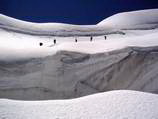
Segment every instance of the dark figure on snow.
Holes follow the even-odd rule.
[[[93,39],[92,35],[90,38],[90,41],[94,40]]]
[[[56,39],[54,39],[54,44],[56,44]]]
[[[76,37],[75,42],[77,42],[77,38]]]
[[[39,45],[42,46],[43,46],[43,43],[40,42]]]
[[[104,35],[105,41],[107,39],[106,35],[105,37]]]

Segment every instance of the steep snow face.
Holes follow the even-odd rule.
[[[98,27],[105,28],[101,26],[76,26],[56,24],[41,24],[29,23],[9,18],[5,16],[1,16],[0,19],[1,24],[0,29],[0,97],[3,98],[19,99],[24,100],[33,100],[56,99],[74,98],[100,92],[116,89],[130,89],[158,93],[158,87],[157,82],[158,52],[158,29],[121,30],[124,34],[124,35],[112,32],[108,32],[106,41],[104,35],[95,36],[91,42],[86,32],[83,32],[83,29],[88,28],[87,32],[91,33],[92,29],[88,29],[92,27],[99,33]],[[65,29],[69,30],[74,34],[79,33],[75,31],[76,28],[82,31],[78,34],[86,33],[84,37],[77,37],[78,42],[75,42],[75,37],[53,37],[48,33],[55,33],[56,27],[58,31]],[[62,35],[65,34],[68,36],[67,31],[58,32]],[[52,43],[54,39],[58,40],[56,44]],[[45,45],[39,46],[40,41]],[[152,16],[156,18],[152,18],[156,20],[157,16]],[[154,9],[152,13],[156,13]],[[141,13],[145,11],[139,12]]]
[[[58,52],[54,55],[48,57],[40,58],[29,58],[24,60],[14,61],[6,62],[8,61],[0,61],[0,76],[1,74],[0,83],[0,97],[3,98],[17,99],[26,100],[36,100],[59,99],[63,99],[74,98],[115,89],[128,89],[156,93],[158,92],[158,72],[157,74],[158,66],[158,47],[143,48],[137,47],[133,47],[131,48],[127,48],[120,50],[109,52],[94,54],[90,54],[80,53],[68,51],[62,51]]]
[[[157,95],[139,92],[133,91],[125,91],[121,90],[119,91],[115,91],[97,94],[92,96],[89,96],[81,98],[69,100],[65,100],[43,101],[18,101],[3,99],[0,100],[0,118],[2,119],[6,118],[7,119],[46,119],[44,118],[51,119],[128,119],[156,119],[158,116],[158,97]]]
[[[144,10],[129,12],[120,13],[112,16],[104,20],[99,23],[98,22],[98,26],[103,27],[109,27],[119,29],[153,29],[158,28],[158,9],[151,9],[149,10]]]

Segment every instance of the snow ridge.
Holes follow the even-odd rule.
[[[112,31],[107,29],[106,30],[95,25],[74,25],[59,23],[36,23],[28,22],[20,20],[15,19],[4,15],[0,14],[0,28],[1,28],[18,32],[23,33],[35,35],[41,35],[64,36],[71,36],[80,35],[78,36],[93,35],[91,34],[96,35],[106,34]]]
[[[129,12],[121,13],[114,15],[104,20],[98,24],[96,25],[77,25],[58,23],[35,23],[19,20],[0,14],[0,28],[1,28],[18,32],[28,34],[39,35],[43,35],[62,36],[85,36],[96,35],[96,36],[100,35],[122,33],[121,30],[128,29],[144,29],[148,30],[149,29],[153,29],[158,28],[158,9],[151,9],[149,10],[145,10]]]

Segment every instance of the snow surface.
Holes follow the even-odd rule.
[[[151,9],[149,10],[144,10],[128,12],[120,13],[112,16],[104,20],[99,23],[98,22],[98,26],[107,27],[109,27],[117,29],[154,29],[158,27],[158,9]]]
[[[80,26],[64,24],[54,23],[32,23],[19,20],[2,15],[0,15],[0,46],[1,50],[0,55],[1,55],[0,59],[5,60],[11,59],[10,60],[14,59],[32,57],[39,57],[48,56],[54,54],[58,51],[63,50],[79,52],[88,53],[92,54],[102,52],[106,52],[132,46],[138,46],[142,47],[157,46],[158,44],[157,36],[158,28],[157,30],[158,22],[158,9],[152,9],[150,10],[146,10],[131,12],[117,14],[104,20],[97,25],[87,26]],[[92,35],[100,35],[99,36],[94,37],[93,43],[89,41],[90,38],[86,36],[91,34]],[[138,30],[127,30],[127,29],[136,26]],[[57,45],[53,46],[53,40],[57,38]],[[74,34],[77,34],[76,38],[78,39],[78,43],[74,43],[75,39]],[[39,42],[43,42],[45,46],[41,47],[39,46]],[[58,35],[58,32],[62,36],[68,36],[64,37],[52,36],[53,35]],[[141,29],[141,26],[146,26],[147,24],[148,28]],[[105,40],[103,34],[107,34],[107,40]],[[117,33],[121,30],[125,35]],[[127,28],[126,30],[123,30],[125,25]],[[153,28],[153,23],[155,27]],[[115,25],[120,25],[118,27]],[[103,35],[98,34],[100,33]],[[102,31],[99,30],[102,29]]]
[[[7,30],[10,29],[16,32],[25,33],[33,35],[44,35],[67,36],[77,36],[75,35],[83,36],[92,34],[95,35],[106,34],[112,31],[111,29],[107,29],[106,27],[106,30],[102,28],[97,26],[98,25],[74,25],[59,23],[35,23],[27,22],[19,20],[0,14],[0,27],[1,27]]]
[[[28,94],[32,96],[42,92],[49,93],[49,90],[53,91],[54,97],[51,97],[52,93],[48,94],[51,98],[67,98],[74,93],[76,84],[80,91],[84,89],[91,94],[97,91],[80,84],[78,86],[76,81],[83,81],[80,79],[84,79],[94,81],[94,85],[98,85],[101,76],[97,73],[103,71],[112,64],[118,63],[129,55],[127,52],[108,57],[111,51],[118,51],[130,47],[144,47],[142,48],[158,46],[158,9],[153,9],[151,10],[145,10],[133,12],[120,13],[104,20],[100,23],[96,25],[81,26],[55,23],[46,23],[42,24],[36,23],[31,23],[18,20],[2,15],[0,15],[0,71],[1,76],[0,81],[0,97],[10,98],[13,95],[25,100],[29,99]],[[48,118],[65,119],[106,119],[104,118],[113,119],[158,119],[158,95],[132,91],[115,91],[113,92],[107,92],[86,97],[68,100],[40,101],[19,101],[3,99],[0,100],[0,118],[15,119],[36,118],[43,119]],[[149,63],[147,64],[151,66],[148,70],[142,69],[143,74],[147,74],[148,78],[144,77],[145,82],[142,86],[146,87],[146,82],[152,81],[151,76],[155,74],[154,81],[158,81],[155,77],[157,76],[157,68],[148,72],[146,72],[154,66]],[[153,50],[151,59],[157,58],[156,51]],[[136,81],[139,85],[131,85],[134,87],[142,85],[142,81]],[[97,70],[96,78],[90,77],[92,73],[96,73]],[[57,44],[53,46],[53,40],[57,39]],[[95,36],[91,43],[89,36]],[[152,85],[155,89],[157,83],[151,84],[149,90]],[[44,46],[39,46],[40,42],[44,43]],[[77,43],[74,42],[75,38],[79,39]],[[60,54],[60,51],[65,51],[66,53]],[[104,56],[99,56],[100,52],[104,54]],[[107,35],[107,40],[104,39],[104,35]],[[37,98],[45,96],[40,94]],[[84,62],[86,57],[89,61]],[[28,91],[34,91],[30,94]],[[78,65],[75,61],[79,61]],[[101,75],[105,75],[104,71]],[[106,81],[104,85],[108,85]],[[43,88],[37,90],[35,88]],[[87,58],[90,54],[90,59]],[[117,78],[118,75],[114,72]],[[76,71],[75,74],[71,72]],[[71,63],[68,61],[74,61]],[[113,79],[114,82],[117,81]]]
[[[115,33],[121,34],[123,29],[154,29],[158,27],[158,21],[157,23],[158,15],[158,10],[156,9],[151,9],[149,10],[144,10],[132,12],[128,12],[117,14],[104,20],[98,24],[96,25],[74,25],[59,23],[35,23],[27,22],[8,17],[4,15],[0,14],[0,27],[1,27],[7,30],[9,29],[14,31],[17,32],[35,35],[43,35],[62,36],[88,36],[92,35],[95,36],[109,34],[117,34]]]
[[[63,50],[70,51],[86,53],[92,54],[111,51],[121,49],[128,47],[135,46],[143,47],[156,46],[158,45],[158,41],[157,39],[158,35],[158,30],[156,29],[157,30],[152,30],[152,32],[148,33],[141,31],[140,35],[138,31],[137,33],[138,35],[134,35],[128,36],[128,32],[127,30],[127,35],[123,36],[117,34],[112,36],[112,35],[107,36],[107,40],[105,40],[103,36],[94,37],[94,38],[93,42],[90,42],[89,37],[78,37],[78,41],[79,42],[75,43],[75,38],[73,37],[55,37],[56,40],[57,38],[57,44],[53,46],[54,42],[53,44],[54,37],[34,36],[23,34],[15,33],[11,31],[9,32],[2,30],[0,32],[0,50],[1,48],[0,56],[1,54],[0,60],[11,60],[15,59],[28,58],[43,57],[52,55],[59,51]],[[40,42],[44,43],[44,46],[40,47],[39,44]]]
[[[94,95],[81,98],[74,99],[68,100],[64,100],[42,101],[18,101],[12,100],[0,99],[0,118],[3,119],[53,119],[106,119],[157,119],[158,117],[158,96],[153,94],[146,93],[133,91],[127,91],[121,90],[119,91],[114,91],[97,94]]]

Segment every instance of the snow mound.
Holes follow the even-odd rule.
[[[97,24],[99,25],[97,26],[108,27],[119,29],[151,29],[158,28],[158,9],[150,9],[148,10],[144,10],[128,12],[120,13],[112,16],[104,20]]]
[[[51,119],[154,119],[158,118],[158,96],[153,94],[145,93],[141,92],[131,91],[119,90],[121,91],[114,91],[103,93],[93,95],[81,98],[74,99],[70,100],[64,100],[42,101],[18,101],[3,99],[0,100],[0,118],[3,119],[5,118],[10,119],[29,119],[27,118],[34,119],[46,119],[44,118]]]

